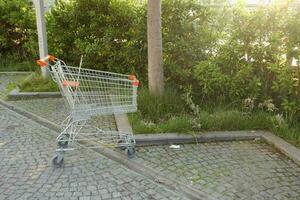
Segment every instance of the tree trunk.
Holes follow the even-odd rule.
[[[157,95],[162,95],[164,91],[164,75],[163,71],[162,50],[162,45],[161,22],[161,0],[148,0],[147,21],[147,29],[148,51],[148,71],[149,89],[152,94]]]

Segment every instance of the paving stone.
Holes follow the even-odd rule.
[[[68,155],[67,162],[63,169],[53,169],[50,162],[51,154],[55,150],[54,138],[46,135],[51,131],[6,110],[0,107],[0,199],[12,199],[20,197],[25,194],[34,194],[30,199],[42,199],[37,194],[41,193],[44,197],[72,199],[71,194],[75,199],[88,197],[95,199],[184,199],[181,195],[175,194],[156,184],[130,171],[110,160],[86,150],[76,150]],[[167,177],[172,178],[204,192],[217,199],[277,199],[300,200],[300,167],[268,145],[260,141],[236,141],[232,142],[216,142],[187,145],[181,145],[181,149],[171,149],[167,146],[138,147],[136,161],[155,169]],[[14,101],[10,103],[47,119],[57,124],[67,117],[67,110],[61,97],[53,99],[36,99],[21,101]],[[89,124],[98,126],[105,130],[115,130],[116,126],[112,116],[94,118]],[[54,196],[63,192],[65,196],[59,197]]]
[[[161,195],[166,195],[173,199],[177,198],[182,199],[187,199],[180,194],[177,194],[155,183],[136,173],[131,171],[119,164],[100,155],[89,149],[77,149],[66,154],[64,167],[60,168],[55,168],[52,166],[51,159],[55,151],[56,146],[55,141],[56,133],[22,116],[16,114],[0,106],[0,200],[5,199],[93,199],[104,199],[119,198],[126,196],[131,199],[138,193],[147,195],[146,191],[155,188],[159,188]],[[140,182],[147,183],[140,186]]]
[[[204,192],[217,199],[279,199],[300,200],[300,167],[267,144],[260,141],[234,141],[232,142],[221,142],[193,144],[180,145],[180,149],[170,149],[168,145],[159,146],[141,147],[137,148],[137,156],[136,161],[147,166],[155,166],[156,169],[167,176],[180,181],[196,189]]]
[[[31,99],[25,100],[9,101],[9,103],[30,112],[42,117],[58,125],[59,125],[65,120],[69,113],[64,101],[62,98],[44,98],[42,99]],[[89,121],[87,125],[92,125],[100,128],[104,130],[116,130],[116,124],[113,115],[109,115],[105,116],[93,117],[93,119]]]

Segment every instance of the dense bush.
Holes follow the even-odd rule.
[[[191,79],[193,71],[193,66],[198,62],[209,58],[212,54],[212,50],[217,41],[217,32],[212,29],[214,28],[210,23],[215,17],[211,9],[199,5],[199,3],[195,1],[166,0],[162,2],[162,22],[163,44],[164,63],[166,80],[172,83],[176,83],[183,86],[191,82]]]
[[[234,9],[230,12],[234,14],[227,20],[231,19],[231,23],[229,23],[226,36],[220,39],[223,44],[216,47],[216,54],[208,59],[201,61],[193,68],[194,79],[197,80],[193,87],[195,95],[205,103],[209,101],[220,102],[242,102],[241,100],[248,98],[252,99],[257,106],[264,101],[268,100],[274,104],[275,108],[282,110],[288,115],[299,116],[300,104],[299,66],[294,70],[291,69],[291,57],[299,58],[300,40],[300,29],[296,21],[300,21],[294,18],[300,14],[300,10],[291,10],[288,8],[274,8],[262,8],[251,12],[240,9]]]
[[[292,58],[299,58],[300,52],[300,9],[283,6],[272,6],[249,10],[242,7],[208,8],[199,5],[196,0],[162,0],[162,24],[165,76],[167,83],[181,92],[187,92],[187,87],[196,104],[204,105],[209,103],[220,104],[220,103],[242,105],[246,101],[253,101],[253,109],[266,109],[266,104],[274,106],[273,112],[283,112],[286,118],[293,122],[299,120],[300,91],[299,76],[299,67],[294,70],[290,69]],[[58,0],[56,4],[47,15],[47,24],[49,51],[73,65],[78,65],[81,54],[85,55],[83,66],[87,67],[124,73],[136,73],[144,86],[147,84],[147,52],[146,29],[146,5],[138,4],[134,1],[114,0],[74,0],[66,1]],[[0,45],[1,55],[17,52],[25,52],[35,58],[37,47],[33,9],[28,4],[26,0],[19,1],[15,0],[11,1],[0,0],[0,26]]]
[[[69,2],[63,1],[58,1],[56,6],[52,9],[48,16],[48,28],[49,46],[50,52],[78,66],[80,55],[85,55],[83,65],[87,67],[123,73],[136,73],[145,79],[147,58],[146,55],[146,46],[145,13],[144,8],[136,6],[132,3],[128,1],[108,0],[78,0]]]
[[[24,57],[32,54],[32,50],[30,47],[30,43],[32,42],[33,38],[36,34],[36,27],[34,15],[34,11],[31,6],[28,0],[0,0],[0,55],[2,58],[9,54],[14,54],[19,56],[20,55]]]

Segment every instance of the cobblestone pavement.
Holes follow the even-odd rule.
[[[4,108],[0,107],[0,199],[103,199],[183,199],[185,198],[175,193],[116,163],[88,149],[82,149],[67,153],[66,162],[64,168],[52,168],[51,159],[55,149],[54,138],[55,133],[35,123]]]
[[[23,195],[33,199],[59,198],[64,199],[88,199],[92,197],[96,199],[103,198],[114,199],[162,199],[166,198],[175,199],[181,197],[108,159],[101,156],[89,150],[81,149],[68,154],[66,165],[63,169],[53,169],[49,161],[55,148],[55,142],[54,137],[47,136],[51,131],[42,127],[35,123],[20,116],[15,115],[0,107],[0,200],[6,198],[15,199]],[[179,149],[171,149],[167,146],[161,146],[141,147],[137,148],[137,156],[135,160],[141,163],[159,171],[167,177],[172,178],[204,192],[217,199],[245,199],[300,200],[300,167],[286,157],[276,151],[270,146],[260,141],[236,141],[234,142],[202,143],[190,145],[181,145]],[[66,117],[68,112],[61,98],[46,99],[37,99],[18,101],[11,101],[12,104],[27,110],[58,124]],[[92,123],[106,129],[116,129],[113,115],[94,119]]]
[[[27,111],[31,112],[46,119],[59,125],[68,115],[69,113],[66,107],[62,98],[45,98],[43,99],[34,99],[26,100],[10,101],[8,102],[12,104]],[[116,126],[114,118],[111,114],[107,116],[95,117],[88,123],[90,124],[98,127],[105,130],[116,130]]]
[[[137,156],[136,160],[161,172],[168,177],[171,177],[202,191],[218,199],[263,199],[278,200],[276,199],[296,200],[300,200],[300,167],[286,157],[275,151],[271,146],[259,141],[236,141],[232,142],[204,143],[188,145],[181,145],[180,149],[170,149],[169,146],[156,146],[137,148]]]

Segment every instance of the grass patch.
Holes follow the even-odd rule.
[[[4,74],[6,75],[1,75],[1,79],[3,76],[7,77],[3,80],[0,80],[0,86],[1,84],[0,91],[0,98],[6,98],[7,94],[8,94],[14,89],[15,89],[18,84],[19,83],[26,78],[27,75],[22,75],[8,74],[10,75]]]
[[[24,58],[20,58],[20,56],[17,56],[12,55],[8,56],[4,56],[6,57],[0,56],[0,72],[4,72],[21,71],[36,71],[38,68],[37,64],[36,64],[34,59],[27,59],[27,57],[24,61]]]
[[[157,133],[168,133],[166,132],[196,134],[205,131],[224,131],[247,130],[265,130],[270,131],[282,138],[300,148],[300,127],[299,122],[291,125],[280,115],[263,111],[254,111],[250,113],[243,112],[242,110],[233,106],[228,107],[224,106],[205,107],[201,108],[198,115],[193,114],[185,103],[175,91],[169,90],[161,97],[156,97],[149,94],[147,90],[142,89],[138,98],[138,112],[129,114],[129,120],[132,125],[133,131],[138,134]]]
[[[139,134],[156,133],[168,133],[166,132],[182,133],[193,132],[191,118],[187,116],[174,116],[164,120],[162,120],[159,122],[153,123],[155,122],[145,120],[141,118],[140,114],[132,113],[128,115],[129,117],[129,121],[131,122],[134,132]]]
[[[191,121],[189,116],[179,114],[185,112],[186,107],[179,94],[175,90],[171,89],[167,89],[163,95],[158,97],[150,94],[147,89],[142,88],[139,92],[138,101],[138,107],[139,111],[136,113],[129,114],[129,119],[132,123],[133,128],[136,133],[158,133],[173,132],[182,133],[186,132],[191,129]]]
[[[11,82],[7,84],[5,89],[7,89],[5,90],[9,92],[16,88],[17,84],[18,83],[12,82]]]
[[[267,130],[269,126],[270,127],[272,123],[270,119],[271,115],[269,113],[263,112],[256,112],[249,114],[244,113],[238,110],[233,110],[229,109],[231,110],[218,110],[212,113],[208,113],[207,111],[201,111],[199,119],[199,123],[201,124],[201,129],[204,130],[212,131],[225,130],[229,131],[236,130],[256,130],[258,129],[263,130]]]
[[[19,84],[20,91],[23,92],[50,92],[59,91],[59,89],[57,85],[51,78],[47,79],[45,79],[37,72],[36,72],[31,75],[31,76],[24,80]]]
[[[158,97],[150,94],[147,89],[142,88],[139,92],[138,97],[138,106],[139,112],[141,117],[147,121],[151,121],[157,123],[162,120],[166,119],[172,116],[176,115],[180,113],[184,113],[184,111],[186,108],[185,104],[180,97],[180,93],[179,95],[175,90],[171,89],[167,89],[164,94],[164,95]]]

